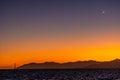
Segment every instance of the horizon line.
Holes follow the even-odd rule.
[[[108,62],[116,60],[120,60],[120,58],[115,58],[115,59],[104,61],[91,60],[83,60],[73,61],[63,62],[63,63],[52,61],[40,62],[42,63],[32,62],[26,63],[16,67],[16,68],[21,66],[24,65],[34,63],[34,64],[38,64],[51,63],[51,62],[54,63],[63,64],[68,63],[81,62],[93,61],[98,62]],[[16,69],[14,68],[4,67],[0,67],[1,71],[3,69]],[[13,65],[16,64],[15,62]]]

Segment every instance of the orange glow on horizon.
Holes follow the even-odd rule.
[[[1,55],[1,62],[0,67],[6,67],[13,68],[13,64],[16,63],[18,67],[19,66],[23,64],[34,62],[39,63],[46,62],[50,62],[52,61],[61,63],[68,62],[81,61],[86,60],[90,60],[105,61],[112,60],[116,58],[120,58],[120,47],[109,47],[105,48],[90,48],[78,49],[74,48],[76,49],[63,50],[65,49],[61,50],[50,50],[44,51],[44,50],[40,52],[39,50],[38,53],[33,53],[32,51],[32,53],[28,51],[29,52],[23,53],[20,52],[16,53],[17,52],[13,53],[9,54],[9,53],[5,55]]]
[[[18,67],[19,66],[28,63],[35,62],[40,63],[48,61],[46,62],[48,62],[52,61],[61,63],[68,62],[80,61],[87,60],[107,61],[112,60],[118,58],[120,58],[120,39],[116,36],[112,36],[112,38],[111,39],[111,35],[105,35],[101,34],[98,36],[99,35],[94,35],[90,36],[82,37],[82,39],[76,35],[74,36],[75,35],[61,37],[57,36],[56,38],[52,37],[44,38],[43,39],[35,37],[31,38],[31,37],[24,38],[19,40],[19,38],[14,40],[15,39],[11,38],[5,43],[2,43],[2,47],[0,57],[0,68],[13,68],[13,64],[16,63]]]

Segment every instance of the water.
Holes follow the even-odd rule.
[[[47,70],[43,69],[39,70],[30,69],[32,70],[28,69],[30,70],[0,70],[0,80],[120,80],[120,69],[45,69]]]

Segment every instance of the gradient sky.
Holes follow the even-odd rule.
[[[59,63],[67,62],[72,61],[70,62],[81,60],[92,60],[105,61],[112,60],[116,58],[120,58],[120,0],[0,0],[0,55],[0,68],[12,68],[14,63],[16,63],[18,67],[19,66],[26,63],[33,62],[37,62],[39,63],[48,61],[61,62]]]

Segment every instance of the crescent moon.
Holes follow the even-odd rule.
[[[102,14],[106,13],[104,12],[106,11],[102,11]]]

